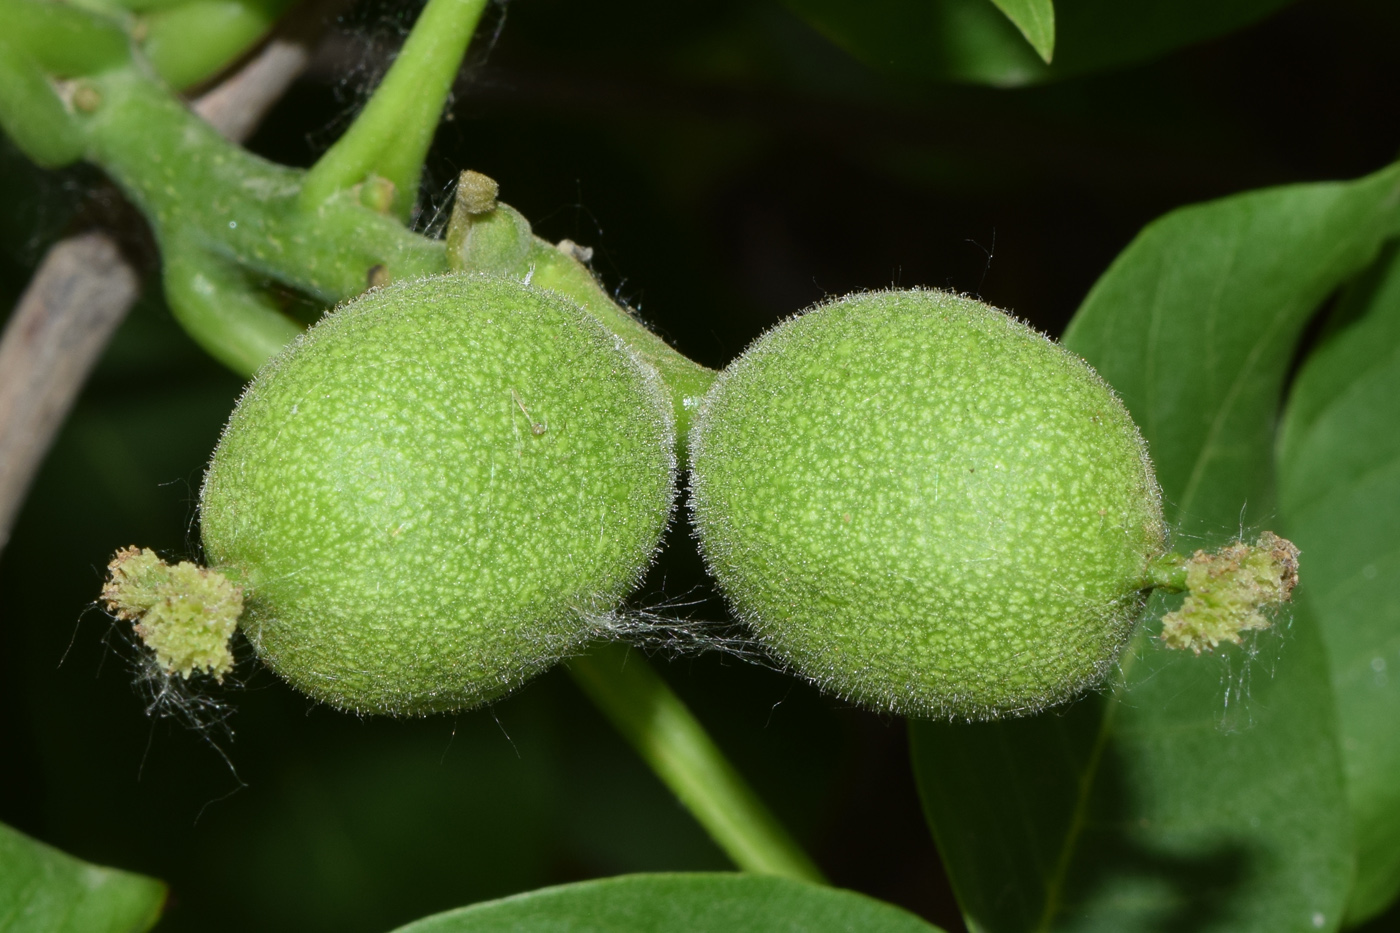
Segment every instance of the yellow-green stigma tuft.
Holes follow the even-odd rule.
[[[209,673],[219,681],[234,667],[229,642],[243,608],[242,590],[221,574],[186,561],[173,565],[161,560],[152,550],[129,547],[118,551],[108,566],[109,576],[101,594],[110,612],[120,619],[134,622],[135,633],[155,652],[157,661],[167,673],[188,679],[195,672]]]
[[[1268,613],[1288,601],[1297,582],[1299,550],[1290,541],[1265,531],[1254,546],[1237,542],[1214,553],[1199,550],[1183,563],[1184,586],[1188,594],[1180,608],[1164,616],[1161,639],[1170,648],[1191,650],[1196,654],[1214,649],[1224,642],[1240,644],[1244,632],[1268,628],[1272,624]]]

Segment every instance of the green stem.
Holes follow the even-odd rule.
[[[609,296],[586,266],[577,259],[537,236],[528,260],[530,283],[537,287],[556,291],[569,297],[625,341],[630,349],[659,372],[671,395],[680,458],[683,468],[688,464],[688,435],[693,413],[719,373],[695,362],[677,351]]]
[[[618,644],[598,645],[591,654],[568,662],[575,681],[741,870],[824,884],[823,875],[735,770],[685,705],[641,656]]]
[[[100,102],[91,113],[74,117],[85,137],[86,157],[104,168],[151,221],[162,243],[200,248],[239,265],[251,275],[275,280],[329,304],[364,292],[373,274],[377,280],[426,276],[446,271],[444,245],[406,230],[399,222],[363,206],[351,193],[341,194],[307,212],[298,203],[305,173],[269,163],[228,142],[153,81],[132,69],[120,69],[86,80]]]
[[[196,342],[212,356],[240,375],[251,376],[269,359],[302,332],[301,325],[282,314],[261,290],[253,286],[238,267],[209,252],[180,246],[178,242],[162,244],[163,279],[167,301],[174,316]]]
[[[340,191],[348,190],[375,175],[387,180],[395,187],[391,207],[393,214],[406,222],[416,199],[421,167],[437,127],[447,95],[487,0],[429,0],[390,70],[352,126],[309,171],[301,194],[303,207],[313,209]]]
[[[374,282],[439,274],[451,268],[513,275],[569,296],[625,340],[631,349],[658,369],[672,396],[682,457],[690,418],[716,373],[682,356],[611,299],[581,262],[531,233],[528,222],[504,204],[490,211],[490,220],[473,220],[473,239],[500,229],[519,240],[519,255],[499,256],[478,267],[462,255],[491,253],[458,241],[449,262],[449,245],[410,232],[395,219],[363,204],[363,192],[343,191],[307,210],[302,199],[307,173],[267,162],[228,142],[151,79],[130,66],[80,80],[84,92],[94,103],[92,111],[68,113],[39,74],[31,96],[54,109],[54,118],[88,159],[103,167],[150,220],[164,249],[221,260],[242,270],[245,279],[275,281],[329,304],[358,295]],[[292,331],[259,299],[222,304],[196,299],[212,291],[186,291],[174,300],[181,322],[200,343],[239,372],[247,375],[258,352]],[[50,142],[61,137],[40,132],[37,142]],[[208,283],[224,274],[211,266]],[[168,282],[192,282],[183,272]]]
[[[1187,590],[1187,557],[1175,552],[1170,552],[1155,558],[1149,562],[1146,573],[1146,585],[1151,588],[1164,590],[1169,593],[1178,593]]]
[[[159,75],[177,89],[187,88],[207,80],[217,74],[270,30],[291,5],[294,0],[187,0],[165,9],[154,10],[144,16],[144,38],[141,44],[143,53]]]
[[[0,127],[8,138],[35,163],[47,167],[61,167],[82,156],[82,140],[70,117],[68,110],[41,68],[26,52],[0,36]]]
[[[119,66],[130,59],[129,39],[119,24],[112,19],[51,0],[0,0],[0,22],[4,23],[5,38],[53,77],[68,78],[95,73]]]
[[[189,332],[217,357],[244,375],[267,347],[291,333],[290,324],[251,286],[268,279],[330,304],[355,296],[372,284],[457,270],[514,276],[569,297],[619,335],[637,355],[657,369],[671,394],[682,463],[691,416],[717,374],[678,353],[610,297],[576,255],[534,236],[525,220],[505,205],[461,225],[460,243],[445,245],[411,233],[392,214],[404,215],[444,97],[487,0],[430,0],[394,66],[353,127],[309,173],[271,164],[229,143],[193,114],[136,63],[116,67],[127,53],[121,29],[97,14],[34,0],[0,0],[0,11],[10,11],[23,49],[0,37],[0,123],[34,160],[56,166],[83,156],[105,169],[150,220],[163,247],[181,251],[170,263],[208,261],[208,268],[167,271],[174,312]],[[65,92],[75,102],[69,107],[45,72],[96,62],[102,70],[72,82]],[[510,256],[475,244],[506,233]],[[248,4],[277,6],[285,0],[229,0]]]

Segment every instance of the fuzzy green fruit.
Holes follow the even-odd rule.
[[[819,307],[773,329],[723,372],[705,400],[692,433],[692,511],[705,560],[732,604],[776,655],[819,685],[862,705],[920,717],[983,719],[1028,713],[1070,698],[1102,678],[1119,653],[1143,604],[1148,562],[1165,548],[1159,491],[1142,438],[1120,401],[1085,362],[1006,314],[971,300],[935,291],[866,293]]]
[[[201,497],[202,532],[208,563],[243,587],[246,608],[241,626],[260,656],[294,686],[337,707],[408,715],[469,707],[501,695],[585,644],[598,615],[613,608],[647,568],[671,513],[674,484],[674,438],[669,404],[656,376],[597,321],[558,297],[512,281],[481,276],[442,276],[377,289],[335,311],[264,368],[245,392],[212,459]]]

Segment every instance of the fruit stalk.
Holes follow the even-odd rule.
[[[605,644],[567,663],[573,679],[737,865],[745,871],[825,884],[824,876],[735,770],[685,705],[645,661],[622,644]]]

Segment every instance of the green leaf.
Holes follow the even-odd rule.
[[[527,931],[534,933],[746,933],[826,933],[868,931],[882,933],[928,933],[937,929],[899,908],[852,892],[791,880],[747,874],[689,873],[685,874],[639,874],[554,887],[435,915],[402,927],[395,933],[481,933]]]
[[[1047,65],[1052,61],[1055,43],[1055,13],[1053,0],[991,0],[1020,31]]]
[[[1333,317],[1361,316],[1334,334],[1309,358],[1295,382],[1279,443],[1280,509],[1289,535],[1304,552],[1300,610],[1316,619],[1326,646],[1335,693],[1357,856],[1356,880],[1348,907],[1347,921],[1356,922],[1380,913],[1400,892],[1400,655],[1400,593],[1394,585],[1400,570],[1400,347],[1400,256],[1393,247],[1371,276],[1353,288]]]
[[[1124,657],[1107,694],[1033,719],[973,725],[914,724],[914,756],[925,807],[970,926],[984,931],[1161,929],[1275,931],[1335,928],[1340,921],[1352,870],[1352,852],[1330,674],[1313,617],[1301,612],[1248,645],[1198,657],[1162,649],[1152,637],[1159,623],[1144,626]],[[1294,348],[1311,314],[1328,293],[1371,261],[1400,216],[1400,165],[1352,183],[1304,185],[1255,192],[1177,211],[1148,226],[1093,287],[1064,341],[1087,358],[1121,395],[1147,438],[1181,547],[1225,542],[1248,523],[1273,517],[1273,424]],[[1158,619],[1166,601],[1155,597],[1148,618]]]
[[[866,0],[858,5],[842,0],[783,0],[789,8],[857,58],[878,69],[913,78],[958,81],[1010,86],[1028,84],[1145,61],[1180,47],[1220,36],[1257,21],[1288,4],[1292,0],[1134,0],[1055,0],[1052,18],[1031,11],[1051,9],[1050,0],[992,0],[1006,15],[999,15],[986,0]],[[1026,47],[1027,39],[1044,60]],[[1054,65],[1048,64],[1053,47]]]
[[[1273,515],[1272,467],[1275,418],[1285,376],[1300,332],[1323,298],[1373,260],[1383,242],[1400,224],[1400,167],[1399,163],[1355,182],[1297,185],[1249,193],[1174,212],[1146,227],[1096,283],[1064,336],[1064,343],[1087,358],[1123,398],[1146,437],[1178,532],[1218,539],[1238,531],[1239,522]]]
[[[917,79],[950,80],[1006,86],[1024,85],[1044,80],[1048,76],[1047,66],[1012,22],[987,0],[867,0],[857,5],[844,0],[783,0],[790,9],[855,58],[879,70]]]
[[[165,900],[165,887],[161,882],[142,876],[86,863],[0,824],[0,933],[43,930],[47,933],[124,933],[149,930],[159,917]]]

